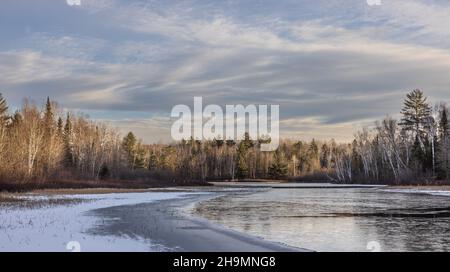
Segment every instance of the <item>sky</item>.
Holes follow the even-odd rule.
[[[280,133],[282,137],[305,139],[335,139],[342,142],[352,139],[356,131],[387,115],[398,116],[405,93],[417,88],[422,89],[432,102],[450,102],[450,0],[381,0],[379,5],[368,5],[374,0],[280,0],[276,1],[260,0],[188,0],[184,1],[156,0],[2,0],[0,4],[0,90],[12,109],[19,107],[26,96],[41,105],[48,96],[66,110],[85,113],[94,119],[110,123],[124,132],[131,130],[146,143],[170,141],[171,109],[178,104],[193,105],[193,96],[202,96],[204,104],[280,104]]]

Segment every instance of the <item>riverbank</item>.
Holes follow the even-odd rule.
[[[197,186],[209,186],[208,182],[196,181],[175,181],[155,179],[144,179],[142,180],[58,180],[50,181],[52,180],[42,181],[0,181],[0,192],[30,192],[42,190],[66,190],[89,189],[100,189],[133,190],[142,190],[156,188],[169,188],[174,187]]]
[[[389,186],[386,188],[395,189],[406,189],[425,190],[429,190],[446,191],[450,191],[450,185],[407,185],[403,186]]]
[[[143,190],[122,191],[107,189],[99,189],[65,190],[62,196],[60,191],[44,191],[17,195],[3,194],[6,199],[13,200],[0,203],[0,251],[67,251],[68,243],[78,243],[83,251],[261,251],[265,252],[276,251],[301,251],[303,250],[267,241],[248,235],[229,230],[203,219],[185,213],[185,208],[201,201],[220,195],[218,191],[200,192],[194,188],[183,191],[178,188]]]
[[[450,191],[418,187],[352,187],[321,184],[319,188],[314,184],[294,184],[288,189],[268,183],[262,188],[246,182],[247,188],[238,188],[221,184],[216,186],[139,189],[117,189],[105,188],[83,189],[44,190],[16,194],[0,193],[0,251],[66,251],[68,242],[79,242],[83,251],[301,251],[305,248],[321,251],[365,251],[367,242],[379,241],[383,251],[405,250],[409,251],[424,250],[440,251],[438,239],[448,239],[441,234],[448,232],[447,216],[449,205],[447,196]],[[417,233],[422,228],[427,229],[426,233]],[[416,237],[428,241],[423,244]]]
[[[219,188],[223,187],[228,188],[277,188],[282,189],[307,188],[311,189],[316,188],[376,188],[380,188],[396,190],[437,191],[450,191],[450,185],[377,185],[355,184],[314,183],[309,183],[305,182],[297,183],[280,180],[246,180],[242,182],[232,182],[214,181],[193,185],[177,186],[175,187],[168,184],[158,186],[148,187],[143,186],[139,188],[134,188],[133,183],[128,189],[124,183],[120,184],[115,184],[116,187],[103,187],[104,184],[100,182],[88,182],[89,186],[85,187],[69,186],[61,188],[39,188],[21,191],[13,190],[12,192],[4,190],[0,192],[0,202],[11,202],[20,201],[20,197],[26,195],[73,195],[96,194],[127,193],[158,192],[167,192],[194,191],[204,187],[212,191],[214,187]]]
[[[212,186],[244,188],[248,187],[301,188],[329,188],[333,187],[340,188],[357,188],[386,187],[398,189],[423,189],[450,190],[450,183],[441,183],[430,185],[422,185],[413,183],[402,185],[376,184],[352,184],[334,183],[322,181],[313,181],[315,180],[297,182],[292,180],[245,179],[237,181],[219,181],[215,180],[211,181],[174,181],[151,179],[153,180],[68,180],[46,181],[39,182],[35,181],[21,182],[10,182],[0,181],[0,201],[5,199],[5,194],[26,193],[44,193],[59,194],[94,193],[123,192],[141,192],[157,190],[165,190],[169,188],[178,188],[205,187]]]

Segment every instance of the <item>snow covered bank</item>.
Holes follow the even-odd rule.
[[[450,198],[450,191],[444,190],[433,190],[415,189],[383,189],[382,191],[386,192],[399,193],[406,193],[425,194],[439,196],[449,196]]]
[[[156,251],[165,250],[160,245],[154,244],[150,241],[137,237],[119,236],[96,236],[86,233],[89,229],[102,223],[99,218],[86,214],[91,210],[115,206],[130,205],[179,198],[196,193],[172,192],[146,192],[142,193],[122,193],[87,195],[43,196],[27,196],[29,201],[56,199],[78,199],[82,201],[63,205],[49,205],[32,208],[26,208],[13,205],[0,205],[0,251],[71,251],[75,250],[88,251]]]

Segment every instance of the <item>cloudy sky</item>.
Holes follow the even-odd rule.
[[[168,141],[171,122],[169,115],[173,106],[179,103],[193,105],[193,96],[203,96],[205,104],[280,104],[280,131],[282,136],[308,139],[313,138],[334,138],[341,141],[351,139],[355,130],[388,114],[396,116],[401,108],[402,100],[406,92],[415,88],[423,89],[432,101],[450,101],[450,1],[383,0],[381,5],[369,6],[365,0],[251,0],[146,1],[114,0],[80,0],[80,5],[68,5],[75,0],[2,0],[0,8],[0,91],[5,96],[12,108],[20,106],[22,99],[28,97],[41,104],[48,95],[66,109],[83,112],[96,119],[110,122],[124,131],[133,130],[146,142]]]

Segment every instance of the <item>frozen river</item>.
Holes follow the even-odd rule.
[[[231,194],[204,202],[196,207],[196,213],[212,221],[238,231],[291,245],[319,251],[369,251],[373,250],[390,251],[450,251],[450,192],[427,192],[419,193],[409,190],[388,190],[381,188],[279,188],[274,188],[254,189],[246,193]]]

